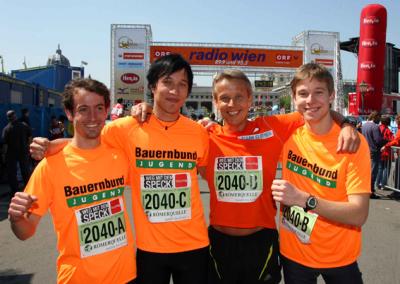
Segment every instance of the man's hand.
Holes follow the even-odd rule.
[[[30,149],[31,157],[36,160],[42,160],[45,156],[47,150],[49,146],[50,141],[46,138],[42,137],[35,137],[30,145]]]
[[[296,205],[300,207],[304,207],[309,196],[309,194],[305,192],[298,189],[289,182],[285,180],[275,179],[272,183],[271,190],[272,188],[272,195],[274,200],[288,206]]]
[[[355,153],[359,149],[361,141],[359,134],[356,128],[349,124],[345,124],[343,128],[342,128],[338,139],[338,143],[337,152],[340,153]]]
[[[199,120],[196,122],[200,124],[208,130],[209,129],[214,125],[218,124],[217,123],[208,118],[204,118]]]
[[[141,123],[146,121],[150,116],[152,112],[152,106],[149,104],[144,102],[142,103],[137,104],[131,107],[131,116]]]
[[[24,192],[17,192],[11,200],[11,202],[8,211],[9,216],[9,220],[13,223],[17,223],[17,222],[25,219],[29,209],[32,207],[33,203],[37,201],[39,199],[35,196],[31,195]]]

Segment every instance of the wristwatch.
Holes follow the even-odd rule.
[[[306,202],[306,206],[304,210],[306,212],[310,210],[314,210],[317,206],[317,200],[315,196],[310,195],[307,200]]]
[[[342,121],[340,126],[341,126],[342,128],[345,123],[348,124],[352,125],[352,126],[356,127],[358,123],[358,120],[355,118],[351,116],[345,116],[343,121]]]

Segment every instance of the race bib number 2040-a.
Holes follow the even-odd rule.
[[[123,246],[127,245],[126,226],[126,221],[124,215],[124,204],[122,198],[120,197],[115,199],[105,202],[84,208],[81,208],[75,211],[78,227],[81,256],[83,258],[95,255],[116,249]]]

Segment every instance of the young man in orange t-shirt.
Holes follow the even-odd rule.
[[[170,54],[159,59],[152,63],[147,75],[148,84],[154,99],[153,114],[147,123],[140,124],[134,117],[124,117],[111,123],[106,126],[102,137],[106,143],[124,150],[131,163],[133,208],[137,240],[137,255],[138,281],[142,284],[169,284],[171,276],[175,284],[205,284],[207,279],[208,247],[209,243],[197,177],[197,168],[206,166],[209,144],[207,132],[202,126],[180,114],[180,110],[192,89],[193,75],[190,65],[179,54]]]
[[[285,144],[282,153],[283,179],[273,181],[272,188],[273,199],[281,203],[280,233],[280,244],[285,284],[316,283],[317,276],[321,275],[327,283],[362,283],[362,277],[356,262],[361,250],[361,227],[366,221],[368,214],[370,191],[370,162],[368,144],[363,136],[359,150],[354,154],[336,153],[336,142],[341,128],[334,124],[330,111],[330,105],[335,97],[333,78],[327,69],[315,63],[309,63],[300,67],[291,83],[294,103],[297,111],[303,115],[305,125],[297,129]]]
[[[89,79],[77,79],[68,84],[64,92],[64,107],[69,120],[74,123],[74,135],[71,142],[60,152],[41,161],[30,178],[24,192],[17,192],[11,201],[9,209],[9,218],[13,232],[19,239],[24,240],[33,236],[41,218],[50,210],[57,236],[59,254],[57,262],[57,283],[133,283],[136,276],[136,268],[133,236],[123,194],[125,186],[129,183],[128,162],[123,152],[101,144],[100,135],[104,125],[110,103],[109,92],[105,85],[97,81]]]

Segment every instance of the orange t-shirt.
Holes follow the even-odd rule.
[[[276,228],[275,219],[276,207],[271,194],[271,185],[275,175],[278,160],[284,143],[295,129],[304,123],[302,117],[298,112],[290,114],[264,117],[260,117],[253,121],[249,121],[243,131],[231,134],[224,133],[223,127],[218,125],[212,128],[210,132],[210,152],[206,176],[210,190],[210,224],[215,225],[243,228],[263,227],[270,228]]]
[[[332,128],[326,135],[316,135],[312,133],[304,126],[296,130],[283,148],[283,179],[287,180],[297,187],[315,196],[328,200],[346,202],[350,194],[369,194],[371,177],[369,148],[365,139],[362,135],[360,149],[354,154],[340,154],[336,153],[337,139],[341,129],[334,123]],[[284,256],[303,265],[314,268],[330,268],[348,265],[357,260],[361,249],[361,228],[334,222],[310,212],[303,218],[301,210],[297,211],[284,207],[283,212],[287,218],[283,218],[281,209],[280,236],[280,250]],[[297,225],[297,229],[289,226],[287,221],[288,217],[292,223]]]
[[[197,171],[196,166],[206,166],[209,145],[208,135],[205,129],[200,125],[181,115],[177,122],[166,129],[153,115],[147,123],[140,124],[130,116],[113,121],[105,127],[102,138],[105,142],[114,147],[124,150],[130,162],[133,212],[138,249],[160,253],[174,253],[192,250],[204,247],[209,244],[197,177]]]
[[[32,175],[26,187],[25,192],[37,196],[38,200],[31,209],[32,213],[42,216],[50,209],[57,237],[59,254],[57,262],[57,283],[124,283],[128,282],[136,277],[136,265],[134,247],[134,241],[123,194],[125,187],[129,181],[128,161],[122,152],[102,145],[94,149],[86,150],[76,148],[69,144],[60,152],[41,161]]]

